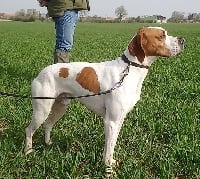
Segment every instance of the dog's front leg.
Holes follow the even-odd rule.
[[[115,146],[117,141],[118,135],[122,125],[124,118],[125,115],[121,114],[120,118],[118,115],[113,121],[113,118],[110,118],[110,115],[106,115],[105,119],[104,120],[105,139],[105,145],[103,157],[103,161],[105,165],[110,166],[114,165],[116,161],[113,159],[114,149]]]

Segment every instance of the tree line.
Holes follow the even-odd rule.
[[[116,18],[107,18],[96,16],[88,16],[88,12],[86,11],[80,11],[79,15],[80,19],[80,21],[93,22],[111,22],[115,23],[122,22],[126,22],[130,23],[132,22],[147,23],[151,23],[155,22],[157,15],[149,16],[148,16],[128,17],[128,14],[124,6],[120,6],[116,8],[115,11]],[[17,11],[14,16],[9,19],[13,20],[18,21],[30,22],[38,20],[44,21],[45,20],[49,20],[48,14],[42,14],[38,11],[35,9],[30,9],[26,10],[22,9],[18,11]],[[196,12],[186,15],[186,13],[178,11],[174,11],[169,19],[167,19],[167,22],[177,23],[186,22],[194,23],[196,22],[200,22],[200,13],[196,13]]]
[[[200,22],[200,13],[189,13],[186,17],[184,12],[174,11],[172,14],[171,18],[168,19],[168,22],[172,22],[176,23],[183,22]]]

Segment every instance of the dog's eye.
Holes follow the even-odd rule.
[[[158,40],[162,40],[166,38],[166,36],[167,35],[164,34],[160,35],[156,37]]]
[[[160,36],[161,39],[165,39],[166,37],[166,35],[164,34]]]

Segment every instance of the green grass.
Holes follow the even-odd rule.
[[[152,66],[143,86],[141,99],[127,117],[120,133],[114,155],[119,162],[115,178],[126,178],[140,179],[159,178],[163,179],[172,178],[182,174],[195,179],[200,179],[200,69],[200,24],[164,24],[163,26],[170,34],[184,37],[186,41],[185,51],[175,58],[163,59],[159,58]],[[102,120],[75,101],[71,103],[68,112],[52,131],[53,145],[47,148],[44,144],[44,136],[42,127],[37,131],[33,138],[35,151],[26,157],[23,152],[24,144],[24,129],[30,123],[32,109],[30,100],[24,100],[0,97],[0,178],[82,178],[85,174],[93,178],[104,178],[105,167],[102,163],[102,155],[104,143],[103,124]],[[15,93],[25,95],[30,94],[30,84],[42,68],[53,63],[52,57],[54,42],[54,23],[31,23],[9,22],[0,22],[0,91]],[[95,62],[114,58],[122,54],[128,43],[139,27],[150,24],[83,24],[79,23],[76,29],[74,45],[71,58],[74,61],[86,61]]]

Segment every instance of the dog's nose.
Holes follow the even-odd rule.
[[[183,45],[185,41],[185,39],[183,38],[178,38],[179,45],[180,44],[182,44]]]

